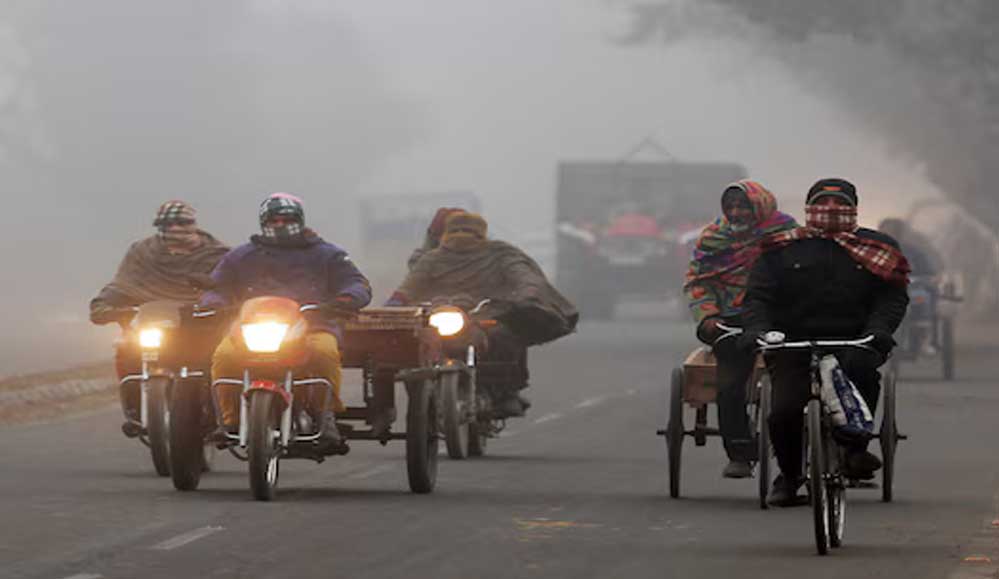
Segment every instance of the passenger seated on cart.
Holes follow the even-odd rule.
[[[756,181],[744,180],[728,185],[721,197],[722,216],[705,228],[698,239],[688,271],[684,288],[697,326],[697,338],[711,346],[717,362],[717,400],[719,429],[729,461],[722,474],[728,478],[744,478],[752,476],[751,462],[756,459],[756,441],[752,439],[746,409],[746,384],[753,372],[756,354],[739,348],[735,340],[716,341],[722,334],[719,323],[735,327],[742,327],[741,312],[750,268],[759,255],[762,239],[767,235],[791,229],[797,225],[793,218],[778,211],[775,197]]]
[[[168,300],[191,304],[198,302],[201,292],[190,283],[191,278],[209,274],[229,248],[197,225],[195,208],[183,201],[173,200],[162,203],[152,224],[158,229],[156,234],[134,243],[129,248],[114,277],[90,303],[90,318],[93,323],[102,325],[117,322],[123,325],[128,322],[123,312],[128,308],[159,300]],[[119,381],[127,376],[141,373],[141,353],[135,341],[119,340],[115,347],[115,365]],[[137,386],[133,388],[120,388],[121,404],[126,420],[123,430],[129,431],[129,427],[140,420],[140,394]]]
[[[502,393],[495,393],[494,406],[501,417],[523,416],[531,403],[519,393],[528,386],[528,373],[526,365],[526,347],[550,341],[572,332],[578,319],[576,308],[551,285],[536,262],[515,246],[501,241],[487,239],[488,224],[480,215],[463,212],[452,212],[447,216],[440,246],[422,255],[399,287],[388,300],[387,305],[408,305],[430,302],[438,297],[467,296],[477,302],[488,299],[510,305],[509,311],[497,316],[498,324],[485,329],[489,345],[488,354],[491,362],[505,362],[518,369],[512,383]]]
[[[371,289],[368,281],[353,263],[345,250],[325,241],[305,225],[303,204],[297,197],[284,193],[274,193],[260,205],[259,218],[262,234],[251,236],[251,241],[228,252],[211,275],[216,286],[202,297],[201,305],[211,308],[236,306],[251,298],[263,296],[278,296],[292,299],[302,304],[334,304],[343,309],[360,309],[371,301]],[[307,341],[310,352],[309,370],[333,384],[333,399],[329,401],[321,389],[314,389],[315,399],[308,404],[320,426],[320,449],[327,453],[343,445],[335,421],[335,412],[344,412],[345,406],[340,398],[341,364],[339,345],[342,329],[320,311],[305,312],[310,327]],[[241,379],[242,366],[237,345],[231,336],[223,340],[213,354],[212,381],[220,378]],[[219,394],[223,421],[216,438],[225,440],[224,434],[238,432],[240,387],[233,385],[219,385]]]
[[[806,226],[772,236],[764,242],[764,252],[751,271],[745,303],[743,346],[752,349],[758,336],[772,330],[782,332],[789,340],[850,338],[873,335],[872,345],[877,353],[853,349],[837,354],[841,365],[874,413],[881,387],[878,367],[884,363],[895,343],[892,336],[904,317],[908,303],[909,264],[893,237],[857,225],[858,197],[854,185],[842,179],[822,179],[811,188],[806,197]],[[773,404],[769,422],[771,438],[781,474],[775,479],[768,501],[781,507],[800,503],[796,493],[802,483],[803,410],[809,395],[809,353],[788,351],[768,358],[767,362],[773,386]],[[844,469],[849,479],[871,479],[882,462],[867,450],[867,440],[847,447]]]

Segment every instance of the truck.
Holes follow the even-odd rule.
[[[719,213],[720,194],[727,184],[745,178],[747,173],[742,165],[725,162],[645,161],[569,161],[558,164],[556,210],[556,278],[558,287],[577,304],[583,319],[597,320],[613,318],[617,303],[627,299],[682,301],[682,286],[692,247],[701,229]]]

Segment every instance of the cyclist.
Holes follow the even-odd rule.
[[[751,271],[745,302],[744,319],[746,326],[744,345],[771,329],[784,333],[788,339],[873,337],[873,351],[851,350],[837,354],[840,363],[873,412],[880,394],[880,377],[877,368],[883,364],[895,344],[892,336],[905,315],[908,302],[909,265],[897,242],[890,235],[857,226],[858,195],[854,185],[842,179],[821,179],[809,190],[806,200],[806,226],[771,236],[764,243],[764,252]],[[800,503],[797,492],[802,483],[803,408],[809,396],[809,356],[807,352],[784,352],[767,357],[774,390],[773,407],[768,423],[781,474],[775,480],[768,500],[773,505],[788,506]],[[871,479],[882,462],[867,450],[867,440],[851,444],[847,449],[844,471],[849,478]]]

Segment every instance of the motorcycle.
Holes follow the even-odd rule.
[[[491,353],[489,347],[489,331],[501,324],[493,315],[506,309],[499,300],[485,299],[474,305],[470,299],[460,297],[449,299],[437,299],[432,305],[429,324],[437,329],[442,339],[443,360],[436,368],[436,379],[440,381],[442,401],[442,430],[448,455],[453,459],[484,456],[489,438],[497,437],[503,429],[508,416],[501,415],[493,401],[503,395],[508,394],[522,363],[526,365],[526,351],[517,363],[500,359]]]
[[[124,398],[129,396],[125,389],[138,388],[139,412],[138,419],[129,416],[122,428],[126,436],[137,438],[149,448],[155,470],[159,476],[171,476],[171,440],[174,435],[171,409],[175,392],[179,389],[202,388],[207,379],[208,361],[201,350],[192,342],[183,322],[190,307],[180,302],[159,299],[130,309],[133,313],[129,322],[129,330],[124,336],[126,347],[137,349],[141,362],[141,372],[124,376],[120,382]],[[197,456],[199,471],[209,469],[214,459],[214,449],[200,446]]]
[[[892,358],[892,369],[897,372],[902,360],[914,361],[924,356],[939,356],[943,378],[951,381],[954,377],[956,352],[955,343],[955,318],[953,305],[961,302],[962,298],[958,296],[952,283],[943,284],[942,289],[934,278],[920,276],[913,276],[908,290],[910,299],[908,312],[897,333],[896,340],[899,346]]]
[[[242,356],[243,374],[241,379],[217,378],[212,383],[212,397],[218,413],[220,385],[239,386],[239,433],[229,433],[220,445],[248,463],[249,485],[254,499],[268,501],[276,498],[282,458],[301,458],[323,462],[328,454],[348,454],[347,444],[325,451],[319,447],[321,425],[305,409],[314,392],[321,391],[326,403],[334,395],[332,383],[325,378],[308,376],[305,371],[308,359],[306,312],[316,312],[344,322],[345,339],[341,349],[344,368],[361,368],[364,372],[364,406],[350,407],[338,414],[337,425],[343,440],[373,440],[384,444],[396,439],[406,440],[407,471],[412,492],[429,494],[436,485],[440,388],[425,377],[436,362],[439,346],[437,332],[428,326],[428,314],[420,308],[374,308],[357,312],[313,304],[301,304],[284,297],[256,297],[243,303],[230,333]],[[409,401],[405,433],[392,432],[387,424],[375,429],[378,417],[394,409],[394,383],[405,382]],[[355,421],[372,425],[371,429],[355,428]],[[200,316],[210,316],[213,312],[199,312]]]

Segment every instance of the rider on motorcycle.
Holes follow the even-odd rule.
[[[171,300],[192,304],[198,301],[201,292],[190,282],[193,277],[208,275],[229,248],[197,226],[195,209],[185,202],[173,200],[162,203],[152,224],[158,229],[155,235],[133,243],[120,264],[114,277],[90,303],[90,318],[93,323],[101,325],[117,322],[124,327],[133,314],[132,308],[156,300]],[[117,340],[115,347],[115,367],[119,379],[141,372],[141,351],[133,340]],[[139,391],[137,387],[120,389],[121,403],[127,425],[139,420]]]
[[[353,263],[345,250],[325,241],[305,225],[304,210],[301,200],[287,193],[274,193],[260,205],[259,220],[262,233],[251,237],[251,241],[229,252],[212,273],[214,288],[202,297],[201,306],[211,308],[239,305],[247,299],[263,296],[277,296],[289,298],[303,304],[328,304],[347,310],[361,309],[371,301],[371,289],[367,279]],[[320,427],[320,448],[327,453],[342,449],[343,443],[336,427],[335,413],[346,411],[340,396],[341,362],[339,343],[342,337],[341,329],[321,311],[310,311],[305,313],[309,326],[307,345],[310,353],[308,369],[333,384],[333,399],[323,408],[323,392],[317,388],[310,407]],[[242,369],[238,346],[230,335],[218,347],[213,355],[212,379],[242,377]],[[237,433],[239,418],[239,386],[219,385],[219,394],[223,421],[215,437],[225,441],[225,433]]]
[[[495,407],[502,416],[523,416],[531,403],[517,392],[528,387],[528,373],[526,365],[526,350],[528,346],[556,339],[572,331],[579,317],[575,308],[549,283],[540,267],[521,250],[507,243],[487,238],[488,224],[480,215],[462,212],[453,212],[447,216],[440,246],[423,255],[388,301],[388,305],[403,305],[429,302],[438,297],[466,296],[475,302],[490,299],[512,304],[513,310],[534,312],[530,321],[518,320],[515,312],[501,323],[486,329],[489,359],[498,362],[507,362],[518,368],[518,374],[504,392],[496,393]]]
[[[745,387],[753,371],[756,355],[738,347],[733,339],[714,343],[723,333],[718,324],[736,327],[742,327],[741,315],[750,268],[761,253],[760,245],[765,236],[797,227],[794,218],[778,211],[775,197],[758,182],[743,179],[728,186],[722,194],[721,203],[723,215],[703,230],[693,253],[684,287],[697,327],[697,338],[711,346],[717,362],[717,400],[719,428],[730,463],[722,471],[725,478],[744,478],[752,476],[751,462],[756,459],[756,442],[751,436],[746,408]]]
[[[913,280],[913,288],[922,287],[929,296],[928,311],[924,309],[920,312],[910,311],[910,316],[916,315],[933,316],[930,312],[936,309],[940,293],[939,286],[944,269],[944,258],[933,246],[932,242],[924,235],[917,231],[901,218],[887,218],[882,220],[878,227],[880,231],[893,237],[898,241],[911,265]],[[922,354],[932,356],[938,354],[934,331],[917,330],[916,345]]]
[[[441,207],[436,212],[426,232],[425,238],[422,246],[414,250],[409,258],[407,263],[409,270],[412,270],[417,261],[425,254],[439,247],[447,218],[452,214],[465,212],[464,209],[453,207]]]
[[[811,188],[806,198],[806,226],[772,236],[764,242],[764,252],[751,271],[745,302],[744,319],[746,323],[745,346],[754,345],[756,338],[772,330],[784,333],[787,339],[875,337],[871,344],[875,352],[851,350],[836,354],[842,367],[873,413],[880,393],[879,367],[884,363],[895,344],[892,336],[904,317],[908,303],[907,291],[909,264],[893,237],[857,226],[857,194],[854,185],[842,179],[822,179]],[[767,361],[773,385],[773,406],[769,421],[771,437],[781,473],[774,482],[768,501],[782,507],[800,503],[796,493],[802,482],[803,409],[809,397],[809,353],[797,351],[769,355]],[[865,480],[872,478],[882,462],[867,450],[867,440],[848,445],[844,469],[849,478]]]

